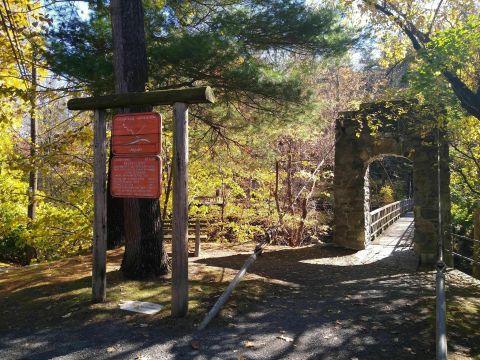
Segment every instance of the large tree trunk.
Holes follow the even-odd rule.
[[[168,261],[164,246],[159,199],[123,199],[123,233],[125,240],[125,251],[121,268],[125,277],[138,279],[161,275],[168,272]],[[143,8],[141,0],[111,0],[111,11],[114,52],[115,93],[140,92],[145,90],[148,74],[144,26],[144,19]],[[144,108],[133,108],[123,110],[127,112],[148,111],[152,109]],[[109,218],[109,221],[118,221],[120,218]]]
[[[107,212],[108,216],[107,223],[107,249],[111,250],[119,247],[125,243],[123,228],[123,200],[120,198],[115,198],[111,195],[110,190],[110,182],[108,182],[107,187]],[[108,172],[108,179],[111,175],[111,164],[112,154],[111,150],[110,150]],[[112,148],[111,143],[110,144],[110,149]]]

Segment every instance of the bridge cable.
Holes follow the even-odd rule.
[[[447,360],[446,319],[446,308],[445,285],[445,273],[446,265],[444,261],[443,254],[444,241],[443,240],[441,192],[441,157],[440,134],[439,124],[437,127],[437,131],[436,135],[437,145],[437,174],[438,208],[438,228],[437,251],[436,276],[436,354],[437,360]]]

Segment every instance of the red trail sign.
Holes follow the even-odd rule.
[[[128,157],[118,156],[113,156],[111,164],[111,193],[113,197],[132,198],[160,198],[160,192],[161,159],[157,156]]]
[[[162,119],[159,113],[149,112],[151,113],[133,113],[114,115],[112,123],[112,149],[114,156],[111,162],[111,193],[113,197],[132,198],[158,198],[160,194],[161,170],[161,160],[159,156],[161,149],[161,135]]]
[[[112,122],[112,148],[114,155],[156,155],[160,154],[161,146],[161,137],[162,119],[160,114],[153,112],[148,113],[137,113],[119,114],[114,116]]]

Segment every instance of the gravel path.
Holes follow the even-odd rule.
[[[200,358],[235,358],[234,354],[240,353],[248,359],[429,359],[434,357],[434,336],[429,325],[429,313],[425,308],[424,300],[431,299],[434,293],[432,273],[416,273],[417,261],[411,249],[412,218],[403,218],[390,228],[368,249],[354,253],[344,252],[343,256],[338,256],[337,249],[327,249],[319,247],[279,251],[265,254],[252,270],[255,274],[278,280],[255,311],[233,321],[228,331],[222,335],[224,341],[218,342],[219,328],[212,326],[206,333],[196,336],[205,350]],[[206,260],[208,264],[225,266],[236,262],[234,256],[225,259]]]
[[[123,322],[111,322],[67,329],[45,329],[25,334],[8,334],[0,339],[0,358],[58,359],[248,359],[433,359],[435,347],[431,305],[434,295],[434,277],[432,272],[416,272],[417,262],[411,248],[412,218],[402,218],[368,249],[357,253],[332,247],[314,246],[295,249],[268,250],[252,267],[251,276],[244,281],[264,281],[266,291],[248,311],[234,317],[214,320],[201,334],[173,326],[133,326]],[[209,266],[234,269],[239,269],[248,255],[231,254],[222,256],[208,257],[193,260]]]

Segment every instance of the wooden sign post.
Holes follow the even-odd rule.
[[[107,206],[106,187],[107,183],[106,168],[106,120],[105,111],[100,109],[94,109],[94,179],[93,183],[94,191],[94,215],[92,257],[92,298],[93,302],[102,302],[106,301],[106,261],[107,239]]]
[[[188,273],[188,167],[188,106],[184,103],[175,103],[173,106],[174,110],[173,163],[173,191],[172,236],[172,316],[180,317],[186,315],[188,308],[188,276],[184,276]]]
[[[130,93],[84,98],[71,99],[68,103],[68,110],[93,110],[95,114],[94,132],[94,220],[92,282],[92,301],[97,302],[106,301],[106,253],[107,235],[106,220],[107,216],[106,195],[106,130],[105,109],[118,108],[126,108],[137,105],[174,105],[174,168],[175,174],[173,192],[172,247],[173,278],[172,285],[172,316],[184,316],[188,310],[188,255],[187,240],[188,218],[188,198],[187,185],[188,163],[188,104],[214,103],[213,92],[209,86],[192,88],[145,92],[147,93]]]

